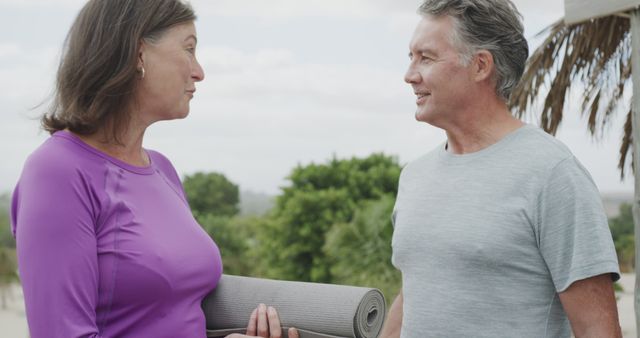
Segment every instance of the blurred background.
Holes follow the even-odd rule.
[[[241,0],[192,1],[197,14],[198,46],[197,54],[207,78],[198,85],[188,119],[158,123],[148,130],[145,147],[160,151],[170,158],[183,179],[195,216],[221,247],[226,273],[312,281],[380,287],[391,301],[399,286],[400,276],[390,264],[390,217],[401,167],[446,140],[442,131],[414,120],[415,99],[411,89],[402,79],[408,63],[408,44],[418,19],[416,0]],[[10,195],[26,158],[48,135],[39,129],[38,116],[45,110],[52,91],[56,69],[66,33],[85,0],[0,0],[0,102],[2,106],[0,129],[0,328],[0,337],[25,337],[27,332],[15,265],[15,248],[8,221]],[[556,136],[566,144],[591,173],[603,196],[623,272],[633,272],[633,226],[628,202],[632,199],[633,177],[621,180],[617,166],[624,114],[617,114],[594,138],[588,133],[586,118],[581,117],[579,101],[568,100],[564,120]],[[535,34],[564,15],[562,0],[514,0],[523,16],[531,51],[543,40]],[[625,285],[619,285],[620,313],[630,317],[626,335],[633,329],[632,303],[624,298],[632,293],[632,274],[625,275]],[[524,119],[537,125],[538,114],[534,108]]]

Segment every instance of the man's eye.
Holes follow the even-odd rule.
[[[426,56],[422,56],[421,59],[421,63],[429,63],[433,62],[433,59],[430,57]]]

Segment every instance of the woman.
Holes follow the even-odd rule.
[[[56,95],[51,109],[42,119],[43,128],[53,135],[28,158],[13,196],[12,221],[17,243],[19,269],[24,291],[27,317],[32,338],[49,337],[205,337],[205,318],[200,306],[203,297],[215,287],[223,269],[218,247],[193,219],[177,172],[162,154],[142,148],[145,129],[154,122],[186,117],[198,82],[203,80],[204,73],[195,56],[197,40],[194,24],[195,16],[190,6],[177,0],[91,0],[83,7],[69,33],[57,77]],[[276,311],[261,304],[251,315],[246,334],[279,337],[281,328]],[[289,336],[298,336],[294,329]]]

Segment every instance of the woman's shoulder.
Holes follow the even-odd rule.
[[[146,149],[145,150],[153,164],[158,167],[163,167],[160,169],[169,168],[173,169],[173,165],[169,159],[163,154],[158,151],[154,150]]]
[[[158,151],[145,149],[148,155],[153,166],[160,171],[166,174],[171,175],[177,175],[176,170],[173,165],[171,161],[164,155]]]
[[[145,149],[150,159],[153,166],[160,172],[175,183],[179,185],[181,184],[180,181],[179,176],[175,168],[170,160],[166,156],[159,152],[154,150]]]
[[[42,178],[51,179],[60,179],[67,180],[73,177],[78,177],[78,173],[90,173],[94,171],[99,170],[100,166],[96,158],[87,152],[71,138],[65,137],[65,134],[55,133],[46,140],[35,150],[29,155],[24,165],[23,172],[23,176],[28,175],[34,175]]]

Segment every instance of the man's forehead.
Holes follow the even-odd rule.
[[[453,27],[449,17],[424,17],[417,25],[409,45],[409,49],[413,52],[435,52],[436,47],[444,43],[449,44],[450,39]]]

